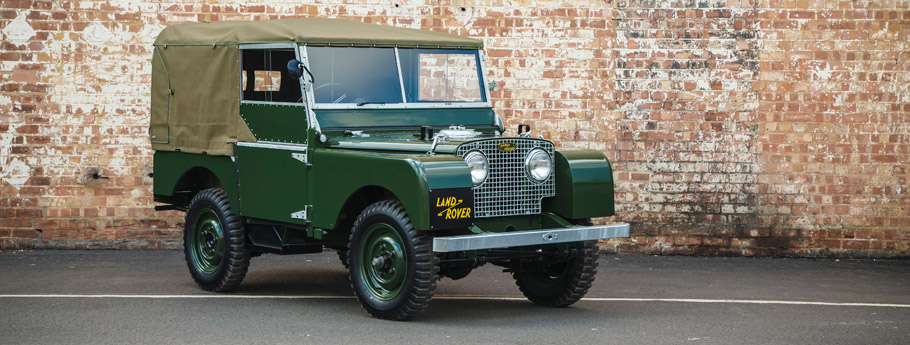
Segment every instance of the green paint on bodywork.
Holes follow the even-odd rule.
[[[554,159],[556,171],[556,192],[554,197],[544,199],[543,210],[553,212],[569,219],[589,218],[610,216],[614,215],[614,188],[612,170],[609,160],[599,151],[589,150],[556,152]]]
[[[155,153],[155,178],[154,191],[157,196],[174,196],[174,188],[181,176],[196,166],[211,171],[223,184],[234,210],[254,222],[272,222],[292,228],[306,229],[306,235],[340,247],[346,245],[348,229],[336,229],[341,216],[356,218],[357,214],[343,214],[346,203],[361,189],[384,190],[400,201],[407,212],[415,229],[430,230],[430,212],[432,205],[428,192],[434,189],[471,188],[470,171],[462,158],[441,152],[435,156],[424,153],[429,140],[418,140],[408,136],[419,131],[383,131],[373,130],[370,137],[357,137],[334,131],[325,144],[312,139],[307,149],[309,165],[292,158],[291,153],[304,153],[302,144],[298,150],[281,149],[243,146],[236,146],[236,164],[226,157],[159,151]],[[556,196],[543,199],[542,214],[534,215],[474,219],[476,228],[433,228],[435,236],[471,234],[477,231],[490,232],[515,231],[565,227],[573,219],[609,216],[614,214],[613,176],[610,161],[599,151],[565,151],[555,153]],[[293,219],[290,215],[305,208],[308,219]],[[345,149],[337,147],[342,141],[363,146],[356,149]],[[443,151],[461,142],[454,141],[441,145]],[[166,202],[182,199],[160,199]]]
[[[417,166],[417,170],[420,176],[427,181],[428,190],[452,188],[472,188],[472,184],[470,176],[470,171],[464,160],[460,157],[448,155],[439,155],[435,156],[421,155],[411,158],[419,162]]]
[[[309,199],[314,206],[312,221],[314,227],[325,229],[335,229],[338,216],[349,197],[362,188],[371,186],[380,187],[392,193],[404,205],[415,229],[422,230],[429,230],[429,201],[428,190],[436,188],[471,188],[471,182],[468,167],[461,158],[447,155],[436,156],[380,153],[381,152],[326,149],[313,149],[309,155],[311,164],[310,177],[313,182],[309,191]]]
[[[307,204],[307,164],[293,158],[292,154],[304,154],[306,147],[301,145],[299,150],[253,147],[238,145],[234,148],[238,170],[241,202],[240,214],[244,216],[296,224],[306,224],[308,220],[292,218],[291,214],[305,209]],[[286,145],[289,149],[293,145]]]
[[[307,123],[305,107],[301,104],[284,104],[278,103],[272,104],[242,103],[240,107],[240,115],[258,141],[264,141],[294,143],[305,143],[307,134]]]
[[[486,232],[504,232],[511,228],[515,231],[534,230],[556,228],[571,226],[572,224],[563,218],[555,214],[547,212],[544,212],[539,215],[513,216],[475,219],[475,225],[479,228]]]
[[[234,164],[229,156],[214,156],[167,151],[155,151],[153,158],[154,168],[153,193],[160,196],[171,197],[175,196],[175,188],[181,177],[195,167],[203,168],[213,173],[221,183],[229,199],[233,211],[238,213],[239,208],[236,177]]]
[[[494,122],[494,111],[490,108],[436,108],[434,109],[371,109],[367,110],[347,109],[329,109],[315,110],[317,120],[323,129],[340,128],[350,128],[354,129],[374,127],[403,127],[418,128],[423,125],[429,126],[446,127],[451,125],[470,126],[491,126]]]

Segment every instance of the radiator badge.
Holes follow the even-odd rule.
[[[431,211],[430,218],[431,224],[434,229],[441,229],[467,227],[473,224],[474,203],[473,192],[471,188],[452,188],[448,189],[435,189],[430,192],[430,200]]]
[[[513,152],[517,150],[517,144],[513,142],[504,142],[499,144],[498,149],[501,152],[506,152],[508,153]]]

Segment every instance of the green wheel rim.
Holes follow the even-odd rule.
[[[191,229],[189,246],[192,255],[193,263],[200,272],[210,275],[215,273],[222,262],[224,250],[224,234],[222,225],[216,213],[210,209],[202,209],[193,221]]]
[[[367,227],[359,247],[360,259],[360,276],[366,288],[372,297],[379,300],[386,301],[393,299],[401,292],[407,273],[407,254],[401,237],[393,227],[384,223],[378,223]]]

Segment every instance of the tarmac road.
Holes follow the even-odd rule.
[[[405,343],[440,344],[910,344],[910,262],[623,256],[601,256],[597,282],[584,300],[568,308],[542,308],[529,303],[521,295],[510,276],[493,265],[484,266],[462,280],[442,279],[431,307],[410,322],[392,322],[370,318],[352,296],[346,273],[333,252],[299,256],[264,256],[253,259],[246,280],[233,294],[210,294],[197,289],[187,271],[181,251],[5,251],[0,254],[0,344],[84,343],[89,344],[376,344]]]

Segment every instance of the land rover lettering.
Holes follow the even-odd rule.
[[[431,206],[431,227],[434,229],[441,229],[465,227],[473,225],[473,217],[474,199],[472,190],[469,188],[453,188],[449,189],[437,189],[433,190],[429,193]]]

